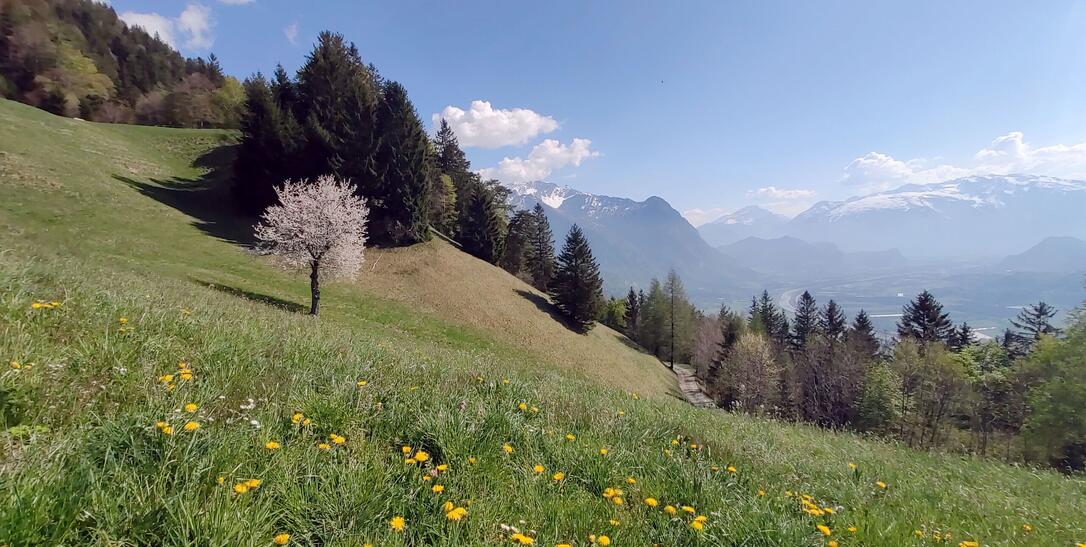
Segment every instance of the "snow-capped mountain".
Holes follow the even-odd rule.
[[[994,255],[1006,253],[1007,249],[1024,248],[1048,236],[1059,234],[1086,237],[1086,182],[1041,176],[1007,175],[1003,176],[975,176],[933,184],[903,186],[893,190],[836,202],[820,202],[790,221],[786,229],[787,234],[809,240],[831,241],[846,250],[878,250],[896,247],[908,256]]]
[[[748,206],[726,215],[699,227],[698,231],[705,240],[713,246],[728,245],[750,237],[769,239],[778,237],[784,232],[784,228],[789,221],[788,217],[777,214],[758,206]]]
[[[506,185],[513,191],[511,201],[514,207],[528,209],[539,203],[543,205],[554,232],[556,248],[560,249],[569,228],[575,223],[583,229],[600,264],[606,290],[613,294],[623,293],[630,285],[645,287],[652,277],[663,278],[671,267],[679,272],[692,296],[715,299],[733,293],[743,297],[754,287],[755,273],[739,266],[706,243],[692,226],[666,200],[653,196],[643,201],[585,193],[572,188],[542,181]]]

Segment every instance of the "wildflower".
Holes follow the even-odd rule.
[[[611,539],[606,535],[600,535],[597,539],[597,543],[602,546],[607,546],[611,545]]]
[[[677,514],[677,510],[674,506],[670,505],[666,505],[668,506],[665,506],[664,511],[668,514],[673,516]]]
[[[434,468],[439,472],[443,472],[447,470],[449,466],[448,465],[449,464],[442,464],[438,465]]]
[[[290,534],[286,533],[281,533],[273,537],[275,545],[283,546],[288,544],[290,540]]]
[[[700,531],[704,529],[704,523],[701,521],[695,520],[690,522],[690,527],[694,529],[695,530]]]
[[[507,385],[511,382],[510,381],[508,378],[506,378],[502,380],[503,385],[504,384]]]
[[[435,484],[431,489],[433,493],[441,493],[443,492],[445,488],[443,485],[439,484]]]
[[[455,505],[450,501],[446,501],[443,505],[443,511],[447,513],[448,512],[452,511],[455,507]]]
[[[184,406],[185,413],[186,412],[191,413],[195,413],[198,409],[199,408],[197,404],[193,403],[189,403]]]
[[[644,499],[644,503],[650,507],[654,507],[654,508],[658,506],[658,502],[655,498],[649,497]]]
[[[526,411],[528,407],[527,407],[526,403],[522,403],[524,402],[520,403],[519,402],[518,409],[521,411]]]
[[[341,445],[345,443],[345,437],[339,435],[334,433],[329,434],[329,438],[334,444]]]
[[[557,472],[552,475],[552,479],[556,482],[560,482],[564,480],[565,476],[565,473],[561,472]]]
[[[625,479],[627,483],[632,485],[637,483],[636,479],[632,477],[628,477]]]
[[[827,547],[839,547],[839,543],[835,540],[831,540],[827,542]]]
[[[857,532],[857,527],[853,526],[851,526],[847,528],[847,530],[848,532],[854,534]]]
[[[310,418],[306,418],[302,421],[302,425],[305,426],[309,426],[312,424],[312,420]]]
[[[537,474],[542,474],[545,470],[544,466],[539,464],[537,464],[533,467],[533,471]]]
[[[570,433],[565,435],[565,437],[567,441],[574,441],[576,440],[576,436],[574,434]]]
[[[395,532],[403,532],[405,528],[405,521],[404,517],[400,516],[393,516],[389,521],[389,525],[391,529]]]
[[[118,319],[119,324],[124,325],[126,325],[128,322],[129,321],[127,317],[123,317],[123,316]]]
[[[368,381],[363,379],[361,379],[356,382],[357,387],[365,387],[368,383]]]
[[[162,383],[169,383],[173,381],[174,379],[174,375],[172,374],[166,374],[159,377],[159,381]]]
[[[219,485],[223,485],[225,482],[225,476],[219,476],[216,480],[217,484]]]
[[[416,461],[420,463],[430,460],[430,455],[426,452],[422,450],[418,450],[415,454],[413,458]]]
[[[159,429],[163,434],[168,436],[172,435],[174,431],[172,427],[172,426],[167,425]]]
[[[624,410],[620,410],[616,413],[618,417],[622,417],[626,415],[625,414]]]
[[[766,492],[763,490],[759,489],[757,493],[758,497],[762,497],[766,496]]]
[[[401,448],[401,452],[405,455],[409,455],[413,449],[409,446],[402,446]]]
[[[975,541],[963,541],[959,543],[959,547],[980,547],[980,546],[979,542]]]
[[[281,448],[281,444],[275,441],[269,441],[265,444],[265,448],[269,450],[276,450],[280,448]]]
[[[737,470],[734,466],[730,465],[725,469],[730,473],[734,473],[733,474],[737,472]]]
[[[624,501],[623,497],[619,496],[615,496],[611,498],[612,503],[616,505],[623,505]]]
[[[720,468],[717,466],[711,466],[710,468],[711,472],[715,473],[720,471]]]
[[[184,430],[190,432],[195,431],[201,427],[199,423],[195,421],[188,421],[183,427]]]
[[[193,375],[190,371],[186,371],[181,373],[180,374],[179,376],[180,380],[191,380],[193,379]]]
[[[857,465],[854,463],[850,463],[852,462],[848,463],[848,467],[852,470],[853,470],[857,469]]]
[[[242,482],[243,483],[238,483],[233,486],[233,491],[237,494],[243,494],[249,491],[249,487],[246,483]]]
[[[704,523],[707,522],[708,518],[704,515],[700,515],[694,518],[695,523],[696,522],[700,522]]]
[[[517,532],[510,536],[510,539],[515,543],[525,545],[531,545],[535,543],[534,539],[521,533]]]
[[[919,538],[923,538],[926,536],[925,532],[919,529],[915,530],[914,531],[914,535]]]
[[[884,490],[888,488],[888,484],[882,481],[877,481],[876,484],[879,488]]]
[[[424,482],[428,482],[432,480],[432,477],[428,475],[422,477],[422,481]],[[413,464],[413,460],[407,460],[408,462],[412,462]]]
[[[505,442],[502,446],[502,450],[507,454],[511,454],[513,452],[513,448],[510,444],[506,443]]]
[[[291,418],[292,423],[297,424],[301,422],[304,418],[303,414],[299,412],[300,413],[294,413]]]
[[[691,506],[682,506],[681,508],[683,512],[690,514],[694,514],[696,512],[694,508]]]
[[[21,364],[18,362],[14,360],[10,362],[10,368],[17,370],[22,368]]]
[[[473,456],[469,456],[468,459],[468,463],[472,465],[475,465],[477,462],[477,458]]]
[[[459,521],[468,515],[468,513],[465,507],[454,507],[454,508],[446,512],[446,519],[453,521]]]
[[[263,482],[259,479],[250,479],[244,482],[249,489],[256,489],[260,487]]]
[[[612,526],[620,526],[621,524],[622,523],[618,520],[614,519],[610,519],[608,523]]]
[[[317,447],[318,449],[326,451],[331,449],[331,445],[327,443],[321,442],[322,443],[318,443]]]
[[[556,544],[555,547],[572,547],[572,545],[567,543],[559,543],[561,544]]]
[[[1028,524],[1024,524],[1023,523],[1022,528],[1025,533],[1029,533],[1033,531],[1032,525]]]
[[[680,444],[679,440],[675,439],[672,439],[671,441],[671,445],[673,446],[677,446]]]
[[[609,452],[609,449],[605,448],[600,448],[599,450],[599,454],[602,456],[606,456]]]
[[[827,526],[822,524],[820,524],[816,526],[816,527],[820,533],[824,536],[829,536],[832,534],[832,530]]]

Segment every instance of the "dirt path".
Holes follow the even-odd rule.
[[[695,375],[693,368],[688,365],[676,363],[674,369],[680,390],[687,401],[693,406],[705,408],[715,408],[716,405],[712,399],[702,391],[701,386]]]

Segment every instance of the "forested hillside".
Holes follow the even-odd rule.
[[[140,28],[126,25],[108,4],[84,0],[0,0],[0,96],[20,101],[60,115],[104,122],[189,127],[237,127],[244,90],[237,79],[224,74],[215,57],[187,59],[157,37],[150,36]]]

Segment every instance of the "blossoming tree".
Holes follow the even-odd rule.
[[[355,278],[363,262],[366,239],[366,224],[369,212],[364,199],[356,196],[353,185],[325,174],[314,181],[288,181],[275,189],[279,205],[268,206],[255,230],[258,252],[274,256],[288,269],[309,270],[311,283],[311,315],[319,315],[320,279],[322,274],[329,277]]]

